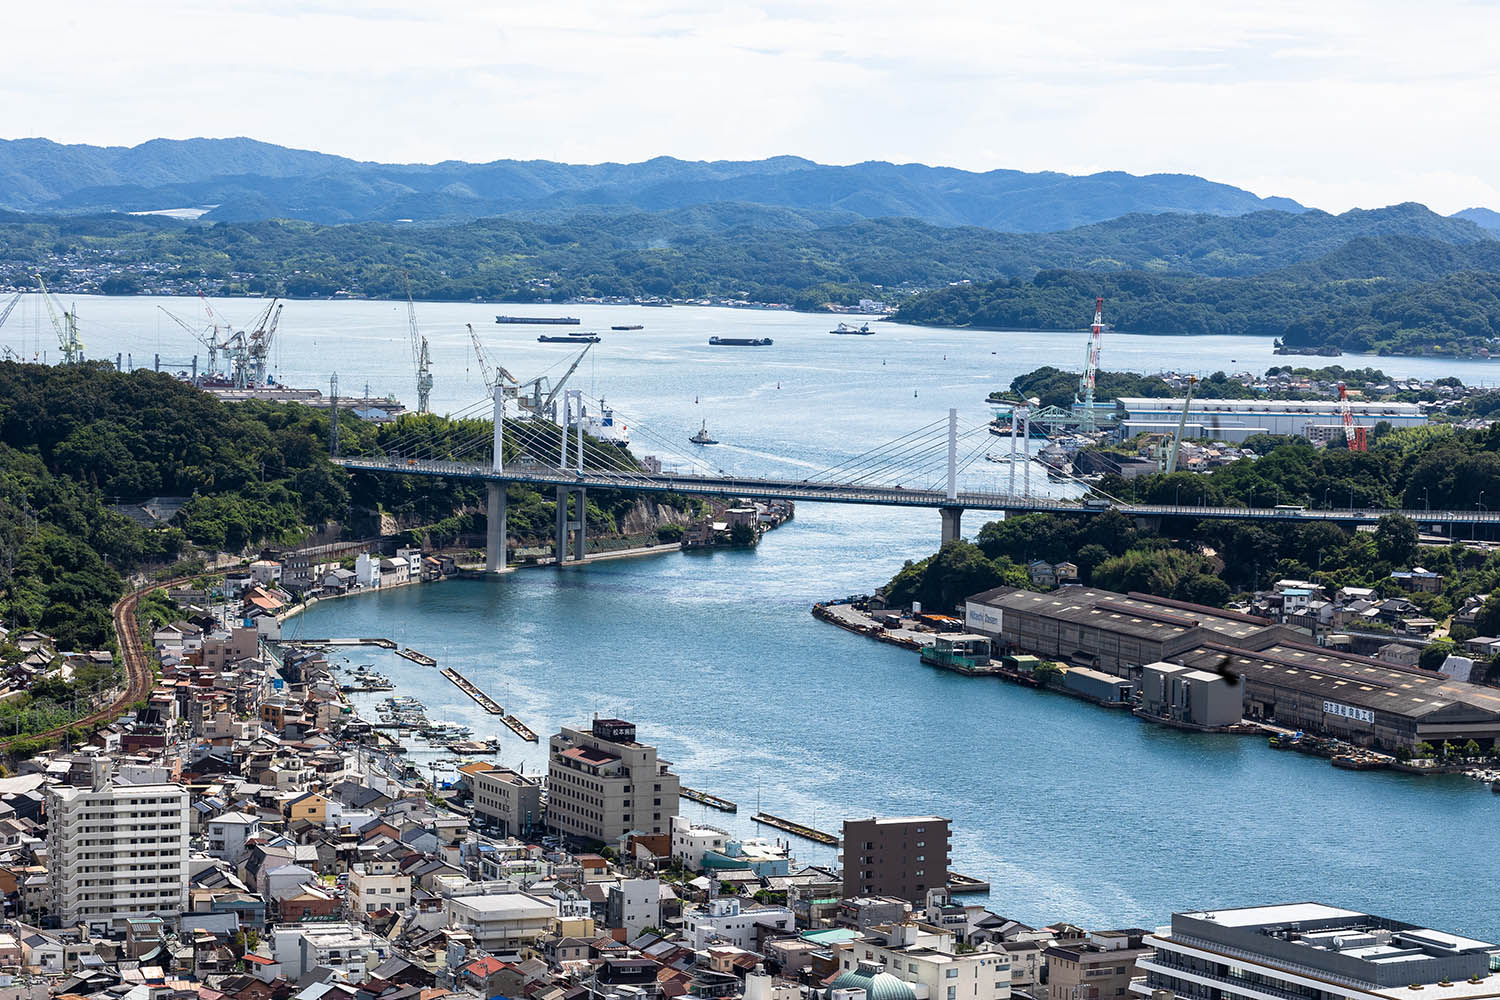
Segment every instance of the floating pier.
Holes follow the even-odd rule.
[[[988,893],[991,887],[989,882],[959,873],[950,871],[948,875],[947,888],[951,895]]]
[[[806,826],[774,815],[761,812],[753,816],[753,821],[774,827],[788,833],[819,843],[832,846],[838,845],[840,839],[835,835]]]
[[[479,689],[469,680],[452,668],[444,668],[440,673],[454,684],[489,713],[495,715],[504,715],[503,708],[489,696]]]
[[[433,667],[437,666],[437,661],[433,658],[408,647],[404,647],[397,651],[397,655],[401,656],[407,659],[424,666]]]
[[[373,646],[393,650],[397,648],[397,644],[393,640],[376,637],[367,638],[316,638],[312,639],[304,638],[278,640],[284,645],[295,647],[314,646]]]
[[[685,786],[681,786],[679,790],[681,796],[727,813],[737,813],[737,804],[731,801],[715,795]]]
[[[540,742],[537,734],[524,724],[515,715],[504,715],[501,721],[516,734],[525,740],[533,743]]]

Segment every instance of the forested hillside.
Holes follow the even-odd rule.
[[[0,208],[49,212],[150,211],[204,205],[215,222],[294,218],[322,222],[458,220],[505,214],[531,218],[561,209],[608,206],[624,210],[666,210],[704,203],[733,202],[870,217],[909,217],[945,226],[968,225],[1022,232],[1061,230],[1134,212],[1176,212],[1236,215],[1267,208],[1296,211],[1302,207],[1287,198],[1262,198],[1238,188],[1183,174],[1132,175],[1116,171],[1085,176],[1000,170],[984,172],[874,161],[841,166],[819,164],[793,155],[750,161],[687,161],[664,156],[633,164],[574,165],[547,161],[498,160],[490,163],[380,164],[240,139],[154,140],[132,148],[57,144],[44,139],[0,141]]]

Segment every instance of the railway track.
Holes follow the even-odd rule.
[[[155,681],[140,635],[135,616],[140,599],[156,589],[167,589],[188,582],[189,578],[184,577],[154,584],[126,593],[112,608],[112,619],[126,674],[126,683],[123,693],[110,704],[62,726],[37,733],[0,740],[0,751],[21,740],[55,741],[66,736],[71,730],[114,720],[134,703],[146,697]]]

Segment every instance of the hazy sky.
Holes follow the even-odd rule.
[[[167,0],[62,0],[6,6],[0,77],[0,136],[130,145],[151,137],[238,136],[382,161],[521,158],[627,162],[664,154],[693,159],[754,158],[787,152],[834,164],[876,159],[990,169],[1193,173],[1334,211],[1418,199],[1445,213],[1475,204],[1500,208],[1500,57],[1500,3],[1303,1],[1221,4],[1199,0],[1049,0],[1029,3],[884,0],[715,4],[703,0],[521,3],[472,0],[171,2]]]

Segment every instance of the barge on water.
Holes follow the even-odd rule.
[[[536,339],[541,343],[556,343],[587,344],[598,343],[603,338],[594,334],[583,334],[556,335],[541,335]]]
[[[770,814],[761,812],[754,815],[753,821],[774,827],[783,831],[824,845],[835,846],[839,845],[839,838],[832,834]]]
[[[572,317],[542,317],[520,316],[496,315],[496,324],[529,325],[580,325],[580,319]]]
[[[737,804],[731,801],[715,795],[685,786],[680,786],[679,791],[681,796],[727,813],[737,813]]]
[[[740,338],[712,336],[708,341],[709,346],[747,346],[751,347],[772,346],[773,342],[772,338]]]

